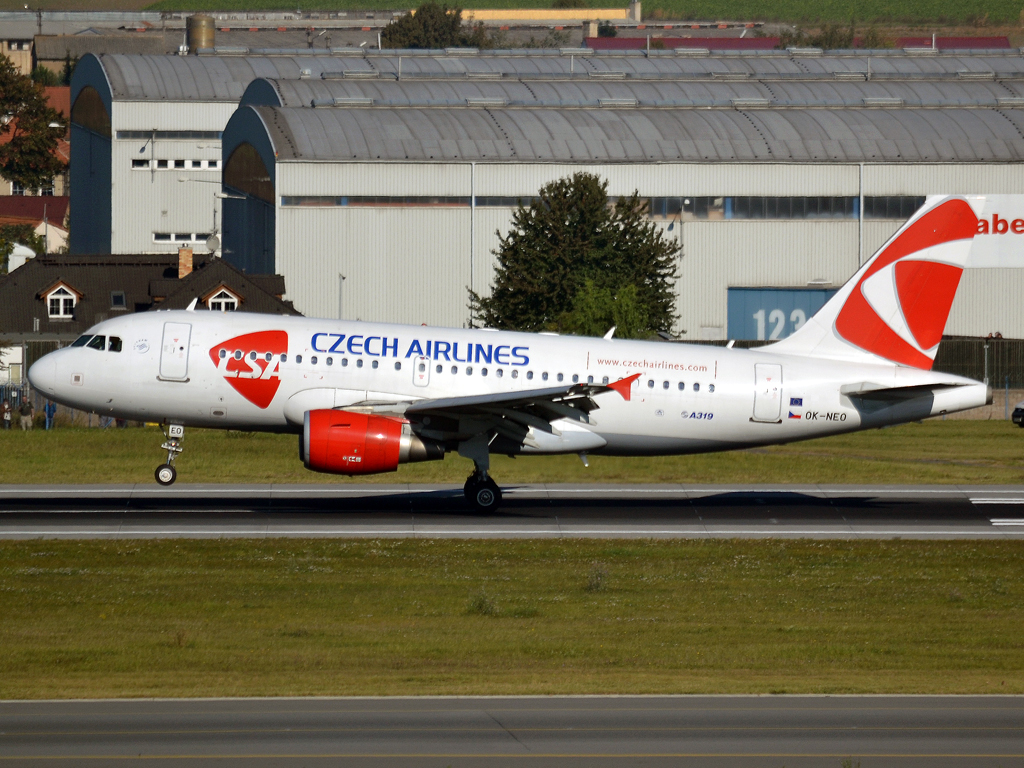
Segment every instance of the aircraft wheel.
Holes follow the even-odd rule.
[[[155,472],[155,478],[158,484],[165,486],[170,486],[176,481],[176,471],[172,465],[164,464],[158,467]]]
[[[495,511],[502,502],[502,494],[500,489],[492,479],[488,478],[486,481],[467,484],[466,498],[478,513],[489,514]]]

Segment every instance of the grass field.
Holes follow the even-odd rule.
[[[492,472],[500,483],[554,482],[815,483],[909,483],[1024,484],[1024,431],[1004,421],[931,421],[756,450],[692,456],[642,458],[590,457],[590,468],[585,468],[576,456],[492,458]],[[31,483],[152,483],[154,468],[166,458],[158,448],[163,438],[157,428],[111,430],[83,429],[0,433],[0,484]],[[400,466],[396,473],[350,478],[308,472],[299,461],[296,436],[193,430],[186,431],[185,452],[177,464],[180,482],[319,483],[461,483],[471,471],[470,461],[451,455],[444,461]]]
[[[1024,578],[1020,544],[1008,542],[534,541],[236,541],[0,542],[0,698],[251,695],[800,692],[1024,693],[1024,634],[1020,631]]]

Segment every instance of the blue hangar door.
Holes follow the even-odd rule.
[[[728,288],[728,317],[727,338],[739,340],[779,340],[787,337],[796,331],[836,293],[837,289],[801,288]]]

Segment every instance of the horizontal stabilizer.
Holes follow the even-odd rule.
[[[859,382],[841,386],[840,393],[848,397],[873,400],[898,401],[923,396],[935,391],[966,386],[974,382],[940,382],[909,386],[895,387],[869,382]]]

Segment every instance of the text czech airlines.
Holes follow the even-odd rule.
[[[524,366],[529,364],[528,346],[495,345],[466,342],[451,342],[443,340],[425,340],[414,339],[410,342],[400,344],[400,338],[354,335],[321,332],[312,335],[310,345],[313,351],[320,353],[363,355],[374,357],[399,357],[400,347],[404,350],[404,357],[427,357],[437,361]]]

